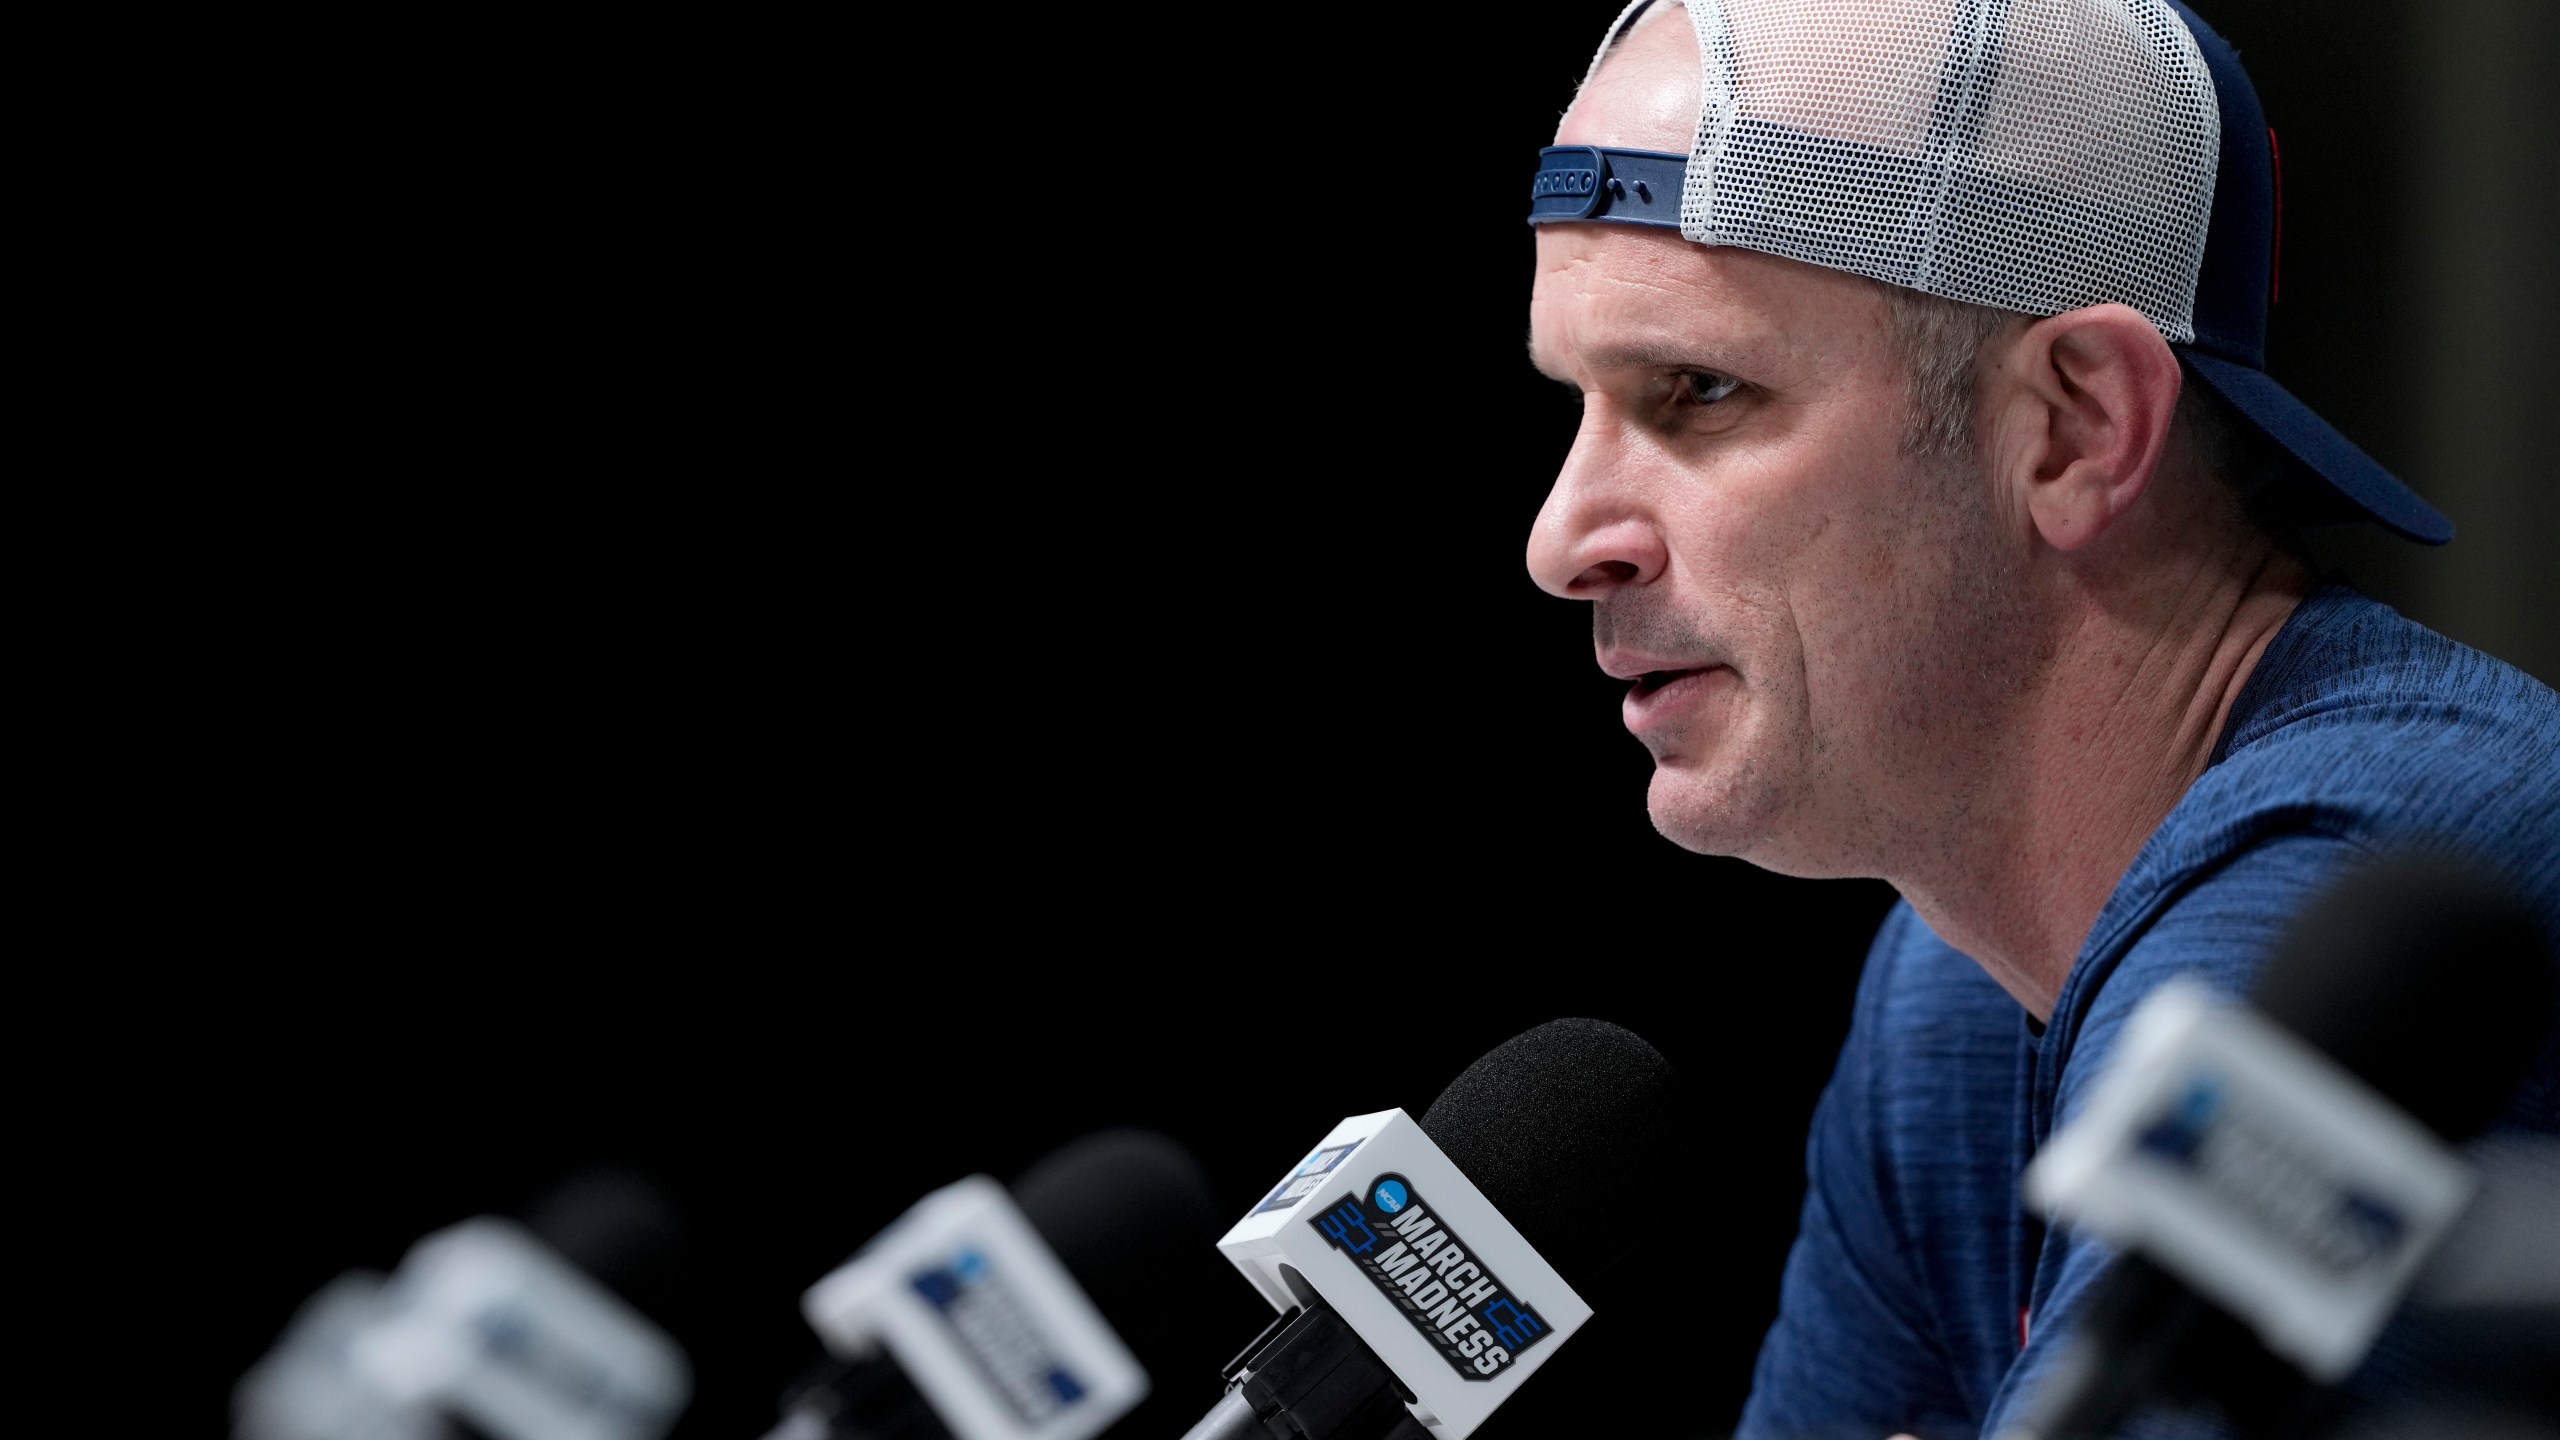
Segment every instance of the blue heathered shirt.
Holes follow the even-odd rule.
[[[2043,1032],[1972,960],[1941,942],[1906,904],[1889,914],[1866,960],[1850,1034],[1815,1116],[1807,1152],[1809,1190],[1782,1283],[1781,1312],[1761,1349],[1740,1438],[1994,1434],[2013,1416],[2112,1255],[2103,1247],[2032,1223],[2019,1202],[2021,1173],[2042,1142],[2076,1113],[2127,1015],[2165,977],[2188,972],[2241,994],[2286,920],[2343,867],[2380,850],[2451,847],[2505,868],[2560,935],[2560,697],[2521,672],[2424,629],[2350,589],[2332,586],[2311,594],[2271,642],[2234,704],[2208,767],[2140,851],[2098,917]],[[2560,1131],[2560,1045],[2554,1045],[2519,1100],[2516,1122]],[[2147,1434],[2191,1434],[2162,1417]]]

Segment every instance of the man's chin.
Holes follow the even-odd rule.
[[[1701,784],[1702,777],[1658,765],[1648,793],[1648,812],[1658,832],[1681,848],[1698,854],[1738,859],[1755,867],[1792,878],[1825,879],[1872,875],[1880,872],[1860,863],[1860,856],[1836,846],[1822,846],[1818,833],[1808,833],[1802,823],[1803,811],[1765,787]]]
[[[1676,763],[1658,761],[1648,790],[1648,813],[1659,834],[1682,848],[1697,854],[1749,858],[1750,852],[1768,843],[1772,816],[1759,813],[1728,780],[1723,784]]]

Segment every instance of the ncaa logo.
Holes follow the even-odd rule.
[[[1463,1381],[1482,1382],[1504,1375],[1517,1358],[1552,1333],[1548,1323],[1526,1299],[1509,1290],[1484,1260],[1447,1225],[1445,1216],[1435,1215],[1407,1177],[1390,1172],[1375,1175],[1365,1198],[1354,1188],[1309,1224],[1356,1269]]]

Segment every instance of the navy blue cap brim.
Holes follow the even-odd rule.
[[[2455,529],[2449,520],[2262,370],[2191,347],[2179,347],[2179,354],[2193,373],[2302,465],[2377,522],[2405,538],[2438,546],[2452,540]]]

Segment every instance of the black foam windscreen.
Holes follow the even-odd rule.
[[[1558,1019],[1527,1030],[1486,1053],[1451,1082],[1423,1115],[1422,1127],[1438,1146],[1569,1283],[1609,1264],[1643,1227],[1597,1223],[1595,1216],[1617,1202],[1658,1194],[1666,1159],[1685,1138],[1680,1126],[1678,1074],[1651,1044],[1622,1027],[1595,1019]]]
[[[2465,1140],[2499,1115],[2560,1025],[2560,965],[2534,913],[2520,896],[2486,869],[2439,855],[2385,856],[2358,866],[2326,889],[2292,922],[2251,992],[2253,1008],[2335,1059],[2402,1110],[2449,1140]]]
[[[1194,1158],[1179,1143],[1144,1130],[1112,1130],[1073,1141],[1035,1163],[1008,1187],[1024,1214],[1114,1326],[1125,1333],[1145,1329],[1150,1317],[1186,1314],[1186,1300],[1196,1300],[1203,1272],[1213,1276],[1222,1266],[1214,1246],[1221,1229],[1206,1177]]]
[[[523,1223],[543,1244],[657,1319],[672,1305],[683,1262],[683,1226],[674,1204],[661,1189],[639,1173],[624,1169],[602,1168],[578,1173],[547,1191],[523,1211]]]

